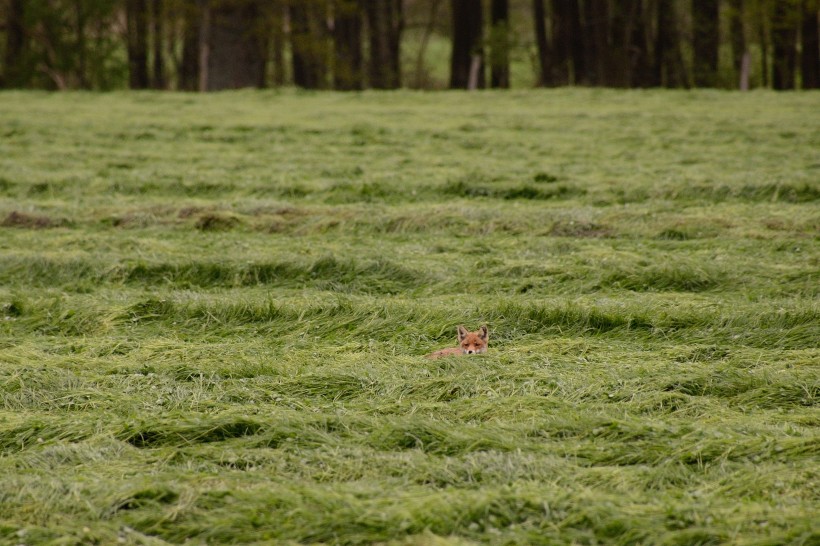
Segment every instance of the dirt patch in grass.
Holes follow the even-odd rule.
[[[213,207],[189,206],[180,209],[177,215],[180,219],[190,218],[199,214],[209,211],[214,211]]]
[[[237,217],[232,215],[215,213],[207,213],[200,216],[197,220],[195,224],[196,229],[203,231],[227,231],[236,228],[241,224],[241,220]]]
[[[464,180],[450,181],[439,189],[440,193],[444,195],[471,198],[484,197],[508,200],[563,200],[586,195],[585,189],[569,185],[557,185],[544,188],[526,184],[510,187],[496,187],[476,185]]]
[[[613,237],[615,233],[613,229],[605,225],[592,222],[578,221],[560,221],[553,224],[549,231],[549,235],[561,237],[598,238],[604,238]]]
[[[164,206],[151,206],[145,208],[134,210],[130,210],[109,218],[105,222],[114,227],[123,228],[143,228],[158,225],[164,225],[172,223],[172,218],[174,210],[172,207]]]
[[[63,218],[53,218],[49,216],[26,213],[18,211],[11,211],[0,224],[3,227],[11,227],[29,229],[44,229],[64,226],[68,225],[68,221]]]

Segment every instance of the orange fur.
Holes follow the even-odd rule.
[[[435,359],[447,356],[457,356],[475,354],[480,354],[486,352],[488,343],[488,330],[486,326],[481,326],[476,332],[468,332],[464,326],[458,326],[458,340],[459,346],[440,350],[427,355],[426,358],[431,359]]]

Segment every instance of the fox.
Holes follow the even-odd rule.
[[[464,326],[460,325],[457,328],[459,346],[444,349],[436,351],[427,355],[426,358],[431,359],[436,359],[447,356],[456,356],[476,354],[481,354],[486,352],[488,344],[488,331],[487,326],[482,325],[477,331],[473,332],[468,331]]]

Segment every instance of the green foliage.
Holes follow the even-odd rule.
[[[244,92],[208,95],[0,93],[0,544],[227,543],[566,544],[816,543],[820,309],[818,305],[818,216],[816,98],[805,95],[555,90],[480,94]],[[422,355],[454,344],[457,325],[490,327],[490,350],[483,356],[426,360]]]
[[[17,88],[65,89],[69,88],[104,89],[122,88],[127,82],[127,66],[121,37],[116,31],[121,1],[117,0],[27,0],[22,3],[21,25],[24,29],[24,40],[19,58],[11,59],[14,65],[3,67],[10,79],[4,84],[8,87]]]

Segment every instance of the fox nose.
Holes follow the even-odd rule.
[[[473,354],[474,352],[474,350],[468,350],[467,353],[469,354]]]

